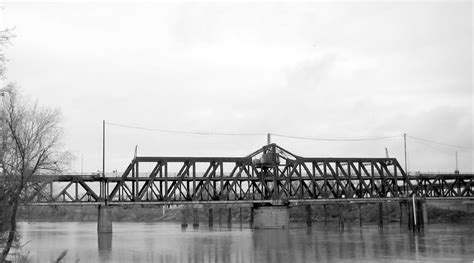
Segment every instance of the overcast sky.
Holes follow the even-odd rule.
[[[473,172],[473,73],[472,66],[473,26],[471,2],[425,2],[413,4],[408,2],[298,3],[107,3],[18,3],[5,0],[1,14],[2,27],[14,27],[16,36],[8,50],[8,79],[17,83],[27,95],[48,106],[61,108],[64,116],[65,148],[78,156],[72,170],[81,171],[81,155],[84,155],[84,171],[96,171],[101,168],[102,121],[158,129],[236,133],[270,133],[323,138],[360,138],[384,136],[398,136],[385,140],[358,142],[336,142],[310,141],[273,137],[273,141],[296,154],[309,157],[385,157],[385,148],[403,164],[403,134],[467,148],[461,149],[408,139],[409,171],[453,171],[455,167],[455,150],[459,153],[460,172]],[[107,172],[116,169],[122,172],[133,157],[134,147],[138,144],[138,154],[153,156],[244,156],[265,144],[267,136],[211,136],[170,134],[107,125]]]

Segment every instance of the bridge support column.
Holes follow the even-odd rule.
[[[257,229],[280,228],[288,228],[289,224],[289,209],[287,205],[273,205],[269,206],[257,206],[253,208],[253,218],[254,216],[253,228]]]
[[[193,208],[193,227],[199,227],[199,210],[197,208]]]
[[[209,227],[213,227],[213,208],[209,208],[208,211],[208,221]]]
[[[112,223],[111,208],[108,206],[99,205],[98,210],[98,225],[97,229],[98,233],[112,233]]]
[[[362,227],[362,216],[361,209],[361,205],[359,202],[358,206],[359,220],[359,226]]]
[[[305,206],[306,210],[306,223],[307,227],[312,227],[312,209],[310,205],[307,205]]]

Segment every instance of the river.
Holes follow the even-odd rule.
[[[401,229],[399,224],[389,224],[380,229],[375,225],[367,225],[360,228],[357,223],[347,223],[341,232],[336,224],[314,223],[312,228],[308,229],[303,225],[293,225],[287,230],[253,230],[235,225],[230,229],[218,226],[211,229],[202,225],[197,229],[190,227],[184,229],[177,223],[126,223],[114,222],[113,234],[99,236],[96,231],[96,222],[21,222],[20,229],[22,243],[26,243],[22,250],[22,254],[27,254],[32,262],[51,262],[65,250],[68,250],[63,262],[214,262],[257,263],[274,262],[290,263],[307,262],[394,262],[417,261],[440,262],[474,262],[474,229],[469,225],[458,225],[436,224],[428,225],[424,232],[415,234]]]

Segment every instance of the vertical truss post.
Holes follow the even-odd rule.
[[[79,200],[78,187],[78,183],[76,179],[75,186],[75,201],[78,202]]]

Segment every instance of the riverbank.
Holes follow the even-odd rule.
[[[93,222],[97,221],[97,208],[94,206],[58,206],[54,207],[46,206],[27,206],[20,209],[19,217],[20,221],[60,221]],[[159,206],[141,206],[129,205],[131,206],[111,207],[112,213],[112,220],[116,222],[181,222],[182,218],[182,207],[176,206],[167,207]],[[324,221],[326,217],[328,221],[338,221],[340,216],[346,221],[359,221],[359,208],[358,204],[343,204],[339,205],[326,205],[326,216],[323,205],[312,205],[312,217],[313,221]],[[437,206],[428,205],[427,208],[429,223],[466,223],[474,221],[474,213],[466,211],[453,210],[448,208],[441,208]],[[364,204],[360,206],[361,212],[361,218],[363,222],[377,222],[379,213],[378,209],[378,204]],[[383,203],[383,215],[384,221],[393,222],[399,221],[399,207],[398,203]],[[246,207],[241,208],[237,207],[231,207],[231,217],[233,222],[240,222],[241,218],[243,222],[248,222],[250,218],[250,208]],[[306,210],[305,206],[290,207],[290,222],[302,222],[306,220]],[[223,207],[214,207],[214,222],[227,222],[228,212],[228,208]],[[199,222],[207,222],[208,218],[208,208],[198,208],[199,218]],[[187,212],[188,218],[188,222],[192,222],[192,209]]]

